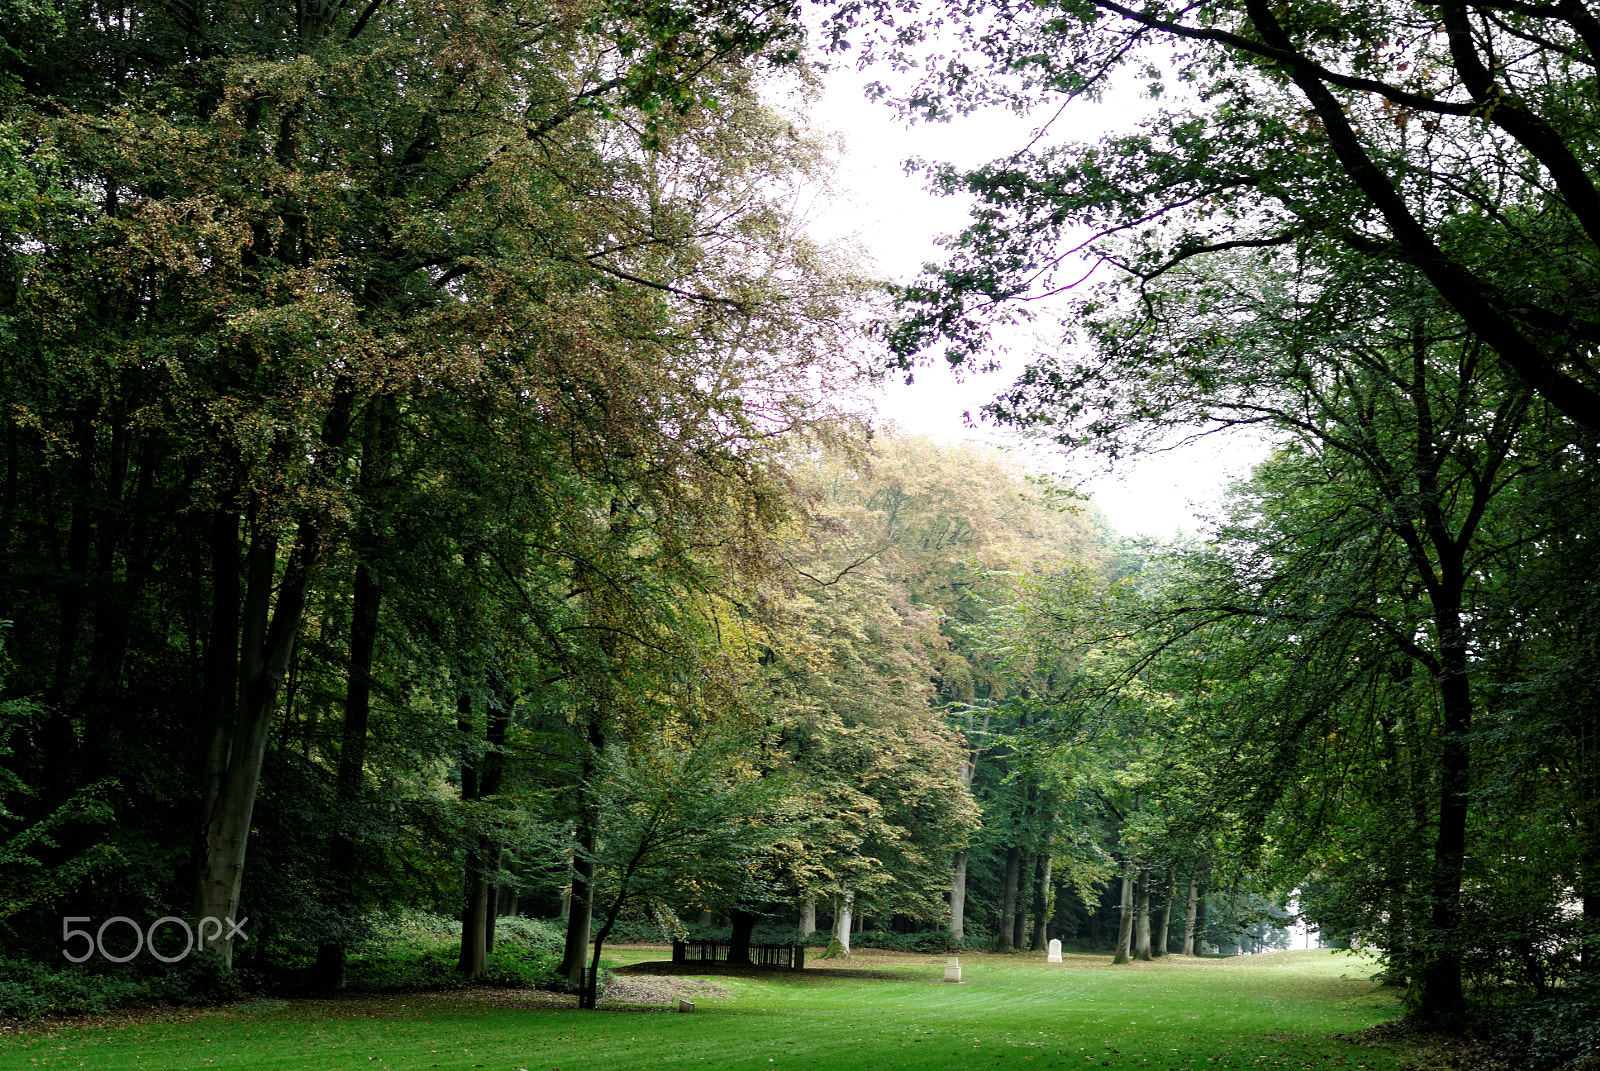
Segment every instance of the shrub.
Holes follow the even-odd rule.
[[[1581,981],[1557,991],[1555,995],[1539,1000],[1505,1004],[1477,1009],[1472,1032],[1483,1040],[1518,1051],[1521,1064],[1535,1071],[1544,1071],[1548,1069],[1593,1067],[1600,1063],[1600,984]]]
[[[0,957],[0,1017],[29,1020],[54,1015],[100,1014],[120,1008],[152,1004],[212,1005],[238,1000],[249,992],[251,978],[244,972],[224,970],[216,956],[196,956],[167,968],[63,966]]]
[[[373,936],[348,957],[348,988],[371,992],[459,988],[467,984],[515,987],[552,987],[563,949],[564,936],[549,922],[518,917],[496,919],[495,947],[489,952],[486,977],[469,982],[456,970],[461,928],[460,920],[419,912],[404,912],[376,922]]]

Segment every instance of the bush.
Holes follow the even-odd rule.
[[[460,920],[419,912],[404,912],[376,922],[373,937],[353,951],[348,960],[348,988],[360,991],[387,992],[458,988],[469,984],[514,987],[554,987],[565,936],[548,922],[512,916],[496,920],[494,949],[489,952],[486,977],[469,982],[456,970],[461,930]]]
[[[1535,1071],[1551,1069],[1592,1067],[1600,1063],[1600,984],[1581,981],[1546,999],[1479,1008],[1474,1016],[1472,1034],[1491,1044],[1516,1050],[1523,1065]]]
[[[56,1015],[100,1014],[125,1007],[154,1004],[213,1005],[241,999],[252,988],[246,972],[224,970],[216,956],[193,956],[181,963],[165,968],[57,966],[0,957],[0,1017],[27,1020]]]

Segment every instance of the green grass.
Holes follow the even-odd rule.
[[[263,1071],[398,1071],[484,1068],[493,1071],[600,1071],[604,1069],[802,1068],[871,1071],[928,1068],[999,1068],[1311,1071],[1393,1071],[1395,1053],[1326,1037],[1372,1025],[1398,1014],[1391,996],[1366,980],[1373,968],[1362,960],[1321,950],[1225,959],[1182,959],[1111,968],[1105,957],[1069,956],[1064,965],[1046,965],[1040,957],[962,956],[964,983],[942,984],[943,957],[889,953],[860,955],[848,967],[715,977],[725,997],[699,1000],[694,1014],[674,1014],[655,1007],[588,1011],[532,1003],[530,994],[486,992],[274,1002],[0,1036],[0,1069],[259,1069]],[[671,986],[624,965],[662,957],[661,950],[625,950],[613,959],[627,985]]]

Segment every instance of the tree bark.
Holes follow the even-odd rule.
[[[807,937],[816,931],[816,899],[814,895],[809,895],[802,901],[799,924],[799,928],[802,938]]]
[[[1024,848],[1020,855],[1018,869],[1018,885],[1015,903],[1015,912],[1013,920],[1012,939],[1013,948],[1018,952],[1026,950],[1028,906],[1028,880],[1031,876],[1031,861],[1034,853]]]
[[[751,963],[750,945],[753,929],[759,918],[757,914],[734,908],[729,912],[732,926],[728,959],[728,963],[747,964]]]
[[[1439,818],[1433,861],[1432,903],[1429,924],[1434,948],[1420,972],[1421,989],[1418,1012],[1420,1019],[1452,1027],[1466,1014],[1460,948],[1461,904],[1470,785],[1470,742],[1473,704],[1467,672],[1468,658],[1464,631],[1457,612],[1436,607],[1435,618],[1439,625],[1442,670],[1438,684],[1443,717],[1443,732],[1439,746],[1440,765]],[[1454,576],[1456,561],[1442,562],[1447,590],[1459,593]],[[1447,601],[1446,606],[1459,606],[1459,597]]]
[[[466,895],[458,970],[471,980],[487,973],[487,953],[492,947],[492,923],[498,891],[497,881],[501,847],[489,833],[480,833],[469,853],[464,878]],[[499,795],[504,769],[504,746],[510,718],[510,700],[503,696],[491,700],[487,706],[484,739],[486,747],[480,763],[481,771],[473,778],[474,800],[491,799]],[[467,788],[472,755],[468,752],[463,755],[463,799]],[[464,740],[470,740],[474,727],[471,720],[461,722]],[[470,698],[463,696],[463,703],[470,711]],[[495,695],[491,681],[490,694]]]
[[[996,951],[1011,951],[1015,949],[1014,928],[1022,849],[1017,846],[1010,846],[1007,851],[1002,901],[1002,910],[999,931],[996,937]]]
[[[232,966],[234,932],[245,932],[238,911],[249,835],[271,721],[299,637],[307,596],[321,549],[326,514],[321,508],[308,508],[300,517],[294,544],[274,599],[273,584],[278,544],[267,521],[253,525],[241,626],[238,707],[224,745],[207,748],[207,762],[221,761],[221,768],[208,765],[201,780],[211,804],[204,815],[204,848],[197,881],[196,914],[199,919],[214,918],[223,922],[214,936],[208,927],[201,947],[220,956],[226,969]],[[349,437],[354,407],[354,384],[343,378],[334,385],[332,406],[323,423],[314,469],[323,467]],[[213,576],[213,583],[234,584],[234,580]]]
[[[216,807],[228,761],[235,716],[239,666],[240,590],[239,520],[235,504],[225,499],[213,513],[208,536],[211,572],[211,608],[203,672],[203,697],[210,734],[201,783],[202,805],[196,831],[193,901],[198,909],[201,898],[206,823]]]
[[[1196,952],[1197,914],[1197,885],[1192,875],[1187,884],[1187,895],[1185,917],[1184,935],[1181,954],[1185,956],[1193,956]]]
[[[968,849],[964,848],[955,854],[953,862],[953,877],[950,899],[951,915],[950,932],[953,941],[964,941],[964,916],[965,910]],[[962,785],[969,790],[975,774],[976,761],[982,749],[973,749],[968,752],[959,774]],[[984,732],[988,730],[991,714],[984,715]]]
[[[1196,955],[1203,955],[1205,950],[1205,934],[1207,923],[1207,910],[1206,905],[1207,887],[1203,882],[1198,885],[1196,892],[1195,927]]]
[[[370,713],[372,667],[377,635],[381,590],[370,568],[364,561],[356,566],[353,587],[349,666],[336,791],[335,815],[341,827],[334,835],[329,849],[329,873],[337,896],[347,891],[354,877],[357,843],[349,827],[360,804]],[[340,991],[346,984],[346,949],[342,939],[322,943],[318,948],[317,973],[321,988]]]
[[[588,747],[581,769],[581,780],[577,787],[578,805],[569,911],[563,958],[557,972],[576,984],[580,984],[589,947],[592,922],[594,869],[592,858],[598,839],[598,814],[595,802],[588,798],[584,785],[593,774],[593,763],[606,743],[599,721],[599,706],[589,712],[584,729]]]
[[[964,849],[954,854],[953,873],[950,901],[951,914],[950,933],[953,941],[964,941],[964,917],[965,909],[968,851]]]
[[[266,633],[261,643],[244,647],[239,712],[225,751],[228,759],[224,771],[208,771],[206,781],[217,780],[220,786],[206,823],[204,852],[196,908],[197,917],[233,920],[242,926],[238,908],[250,829],[271,722],[299,633],[318,540],[315,522],[304,520],[268,622],[265,618],[271,575],[269,559],[264,577],[259,571],[250,578],[257,590],[246,590],[246,606],[259,608],[259,618],[245,620],[245,634]],[[226,968],[232,967],[233,941],[228,929],[216,937],[208,931],[204,948],[221,956]],[[259,561],[276,544],[268,538],[266,548],[253,548]]]
[[[850,944],[854,891],[847,887],[838,899],[839,906],[835,914],[834,937],[841,947],[844,955],[848,956],[851,952]]]
[[[1036,859],[1034,877],[1033,916],[1033,931],[1029,948],[1033,951],[1045,950],[1048,939],[1048,926],[1050,910],[1050,887],[1052,878],[1053,860],[1048,852],[1038,852]]]
[[[1577,733],[1576,766],[1578,773],[1578,827],[1581,838],[1579,888],[1582,906],[1582,928],[1579,941],[1579,969],[1586,975],[1600,974],[1600,706],[1591,698],[1578,713],[1580,720]]]
[[[1113,963],[1118,964],[1130,962],[1132,937],[1134,926],[1134,904],[1133,881],[1125,872],[1121,879],[1121,894],[1117,943]]]
[[[1152,916],[1152,955],[1156,957],[1168,955],[1168,937],[1171,920],[1171,909],[1176,877],[1169,871],[1165,879],[1160,885],[1160,893],[1156,908]]]
[[[1136,882],[1134,894],[1135,936],[1134,958],[1141,960],[1149,960],[1153,958],[1151,949],[1150,886],[1150,874],[1148,868],[1141,868]]]

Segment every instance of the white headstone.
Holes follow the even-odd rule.
[[[949,957],[944,971],[944,981],[957,983],[961,982],[961,969],[958,957]]]
[[[694,1002],[683,999],[679,999],[678,1004],[678,1012],[683,1013],[689,1013],[693,1012],[695,1007]]]
[[[1061,943],[1059,939],[1053,939],[1049,942],[1047,962],[1052,963],[1062,963]]]

